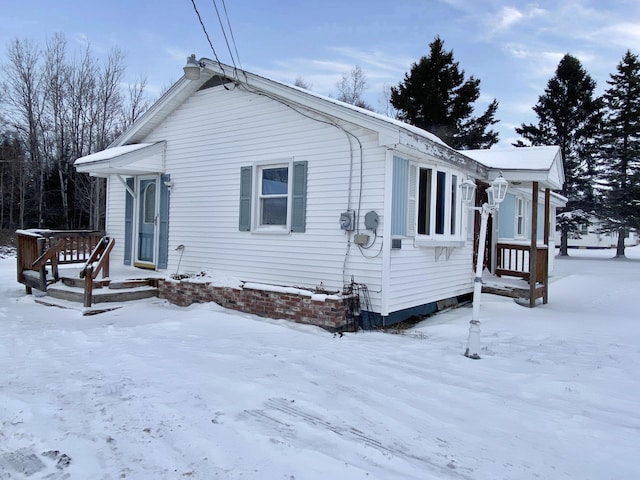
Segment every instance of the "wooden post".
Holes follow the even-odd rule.
[[[39,270],[40,287],[39,290],[46,291],[46,264],[43,264]],[[46,239],[40,236],[37,240],[37,249],[38,257],[44,253],[46,246]]]
[[[537,257],[537,235],[538,213],[538,194],[539,186],[538,182],[533,182],[532,191],[531,240],[529,256],[529,282],[530,292],[529,305],[531,308],[535,307],[536,297],[537,271],[536,265]]]
[[[86,273],[84,279],[85,283],[84,290],[84,307],[86,308],[91,307],[92,301],[93,279],[93,265],[88,265],[86,268]]]
[[[549,265],[550,255],[552,255],[556,252],[550,252],[549,249],[550,225],[550,192],[551,192],[549,188],[545,188],[545,214],[544,237],[544,243],[547,247],[547,264],[544,270],[544,278],[542,279],[544,283],[543,296],[543,304],[548,304],[548,295],[549,273]]]

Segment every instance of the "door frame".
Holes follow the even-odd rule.
[[[159,230],[160,208],[160,183],[161,179],[159,174],[150,174],[148,175],[140,175],[135,177],[135,189],[136,193],[133,211],[133,240],[132,245],[133,249],[132,254],[133,266],[140,268],[151,269],[155,270],[157,266],[159,250]],[[155,180],[155,205],[153,235],[153,245],[152,249],[153,255],[151,262],[145,261],[139,259],[140,245],[140,210],[142,205],[144,192],[141,187],[142,181]]]

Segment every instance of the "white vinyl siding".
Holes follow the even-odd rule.
[[[340,212],[361,205],[360,228],[364,228],[364,214],[372,209],[380,214],[380,221],[384,222],[383,202],[385,149],[377,145],[377,134],[360,128],[351,128],[351,132],[361,140],[366,168],[361,168],[359,148],[355,147],[351,156],[349,137],[338,128],[312,120],[273,100],[239,90],[228,91],[223,88],[212,88],[196,93],[154,130],[144,141],[167,140],[166,169],[172,180],[169,238],[169,271],[177,267],[181,252],[174,249],[181,244],[185,246],[180,266],[180,272],[202,272],[252,282],[313,288],[321,285],[328,290],[340,291],[351,279],[368,286],[374,308],[380,308],[381,258],[366,259],[356,247],[347,248],[347,235],[338,225]],[[307,214],[301,219],[291,218],[291,231],[301,227],[305,234],[264,235],[239,229],[242,166],[281,164],[283,159],[290,159],[290,165],[305,165],[306,182],[302,192],[291,191],[290,202],[302,202]],[[255,219],[256,202],[252,198],[251,215]],[[228,115],[212,115],[214,106],[216,111],[232,113]]]

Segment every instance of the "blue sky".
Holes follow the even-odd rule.
[[[530,2],[487,0],[225,0],[242,67],[252,72],[292,84],[300,76],[318,93],[336,96],[336,82],[356,64],[365,71],[369,87],[364,98],[378,111],[384,111],[383,90],[385,85],[396,85],[419,58],[428,53],[428,45],[438,34],[466,73],[480,79],[482,96],[477,105],[478,115],[494,97],[500,102],[498,113],[501,146],[508,146],[516,137],[513,128],[523,122],[536,121],[532,109],[565,52],[575,55],[598,83],[599,94],[627,50],[640,55],[640,3],[636,0],[546,0]],[[71,48],[90,45],[96,55],[106,54],[112,47],[119,47],[127,56],[127,78],[130,82],[142,75],[147,76],[152,97],[179,78],[187,55],[214,58],[190,0],[35,0],[3,1],[7,6],[0,9],[0,62],[4,63],[6,47],[11,40],[29,38],[41,45],[56,32],[64,32]],[[231,63],[212,0],[195,0],[218,56],[222,62]],[[215,0],[220,10],[224,14],[222,0]]]

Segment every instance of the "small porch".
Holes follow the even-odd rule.
[[[25,286],[27,294],[32,294],[34,289],[47,295],[48,299],[54,299],[82,304],[86,314],[113,309],[113,307],[99,307],[95,304],[122,302],[157,296],[157,278],[140,278],[136,275],[119,274],[117,280],[110,277],[110,254],[115,244],[114,239],[105,236],[104,232],[95,230],[64,230],[30,229],[16,231],[17,259],[17,281]],[[45,300],[40,296],[38,302],[58,306],[54,300]]]
[[[549,277],[553,262],[553,239],[550,234],[555,224],[555,208],[566,206],[566,199],[551,192],[561,189],[564,183],[564,172],[562,155],[559,146],[533,146],[524,148],[513,148],[501,150],[469,150],[464,153],[489,168],[488,180],[492,181],[501,175],[509,183],[509,192],[513,197],[514,203],[510,211],[503,202],[488,231],[488,240],[485,249],[486,267],[493,276],[484,283],[482,291],[512,297],[520,304],[533,308],[538,303],[547,304],[549,296]],[[516,209],[524,210],[525,200],[530,202],[530,212],[523,212]],[[476,206],[486,200],[476,197]],[[476,217],[476,232],[479,232],[479,222]],[[478,252],[477,239],[474,252]],[[482,190],[477,188],[476,195]]]

